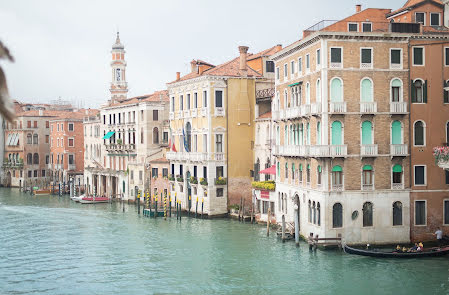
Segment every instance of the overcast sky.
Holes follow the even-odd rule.
[[[407,0],[322,0],[318,1],[302,0],[228,0],[224,1],[208,0],[115,1],[110,0],[70,1],[61,0],[47,1],[1,0],[0,5],[0,40],[7,45],[16,59],[15,63],[0,61],[1,65],[6,71],[11,96],[15,99],[26,102],[47,102],[58,99],[84,102],[85,107],[97,107],[109,98],[111,47],[115,40],[115,31],[119,28],[121,40],[125,47],[128,66],[126,75],[129,87],[129,97],[151,93],[156,90],[165,89],[165,83],[175,80],[175,73],[180,70],[183,75],[189,71],[191,59],[201,59],[214,64],[220,64],[238,55],[237,45],[248,45],[252,54],[280,43],[285,46],[301,38],[302,30],[324,19],[340,19],[355,13],[355,4],[359,3],[366,7],[395,9],[401,7]]]

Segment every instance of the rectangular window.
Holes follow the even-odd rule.
[[[425,225],[426,223],[426,202],[424,201],[415,201],[415,225]]]
[[[295,61],[291,61],[291,74],[293,75],[295,72]]]
[[[367,185],[368,186],[373,184],[372,177],[372,170],[364,170],[363,173],[363,185]]]
[[[220,153],[223,152],[223,135],[221,134],[216,134],[216,152]]]
[[[67,164],[74,164],[74,155],[69,155],[69,163]]]
[[[341,63],[342,61],[342,49],[340,48],[331,48],[331,63]]]
[[[38,177],[38,170],[34,170],[34,177]]]
[[[64,131],[64,125],[65,124],[61,123],[61,131]]]
[[[204,134],[203,137],[203,148],[202,152],[205,153],[207,152],[207,134]]]
[[[284,64],[284,77],[287,77],[288,73],[288,64]]]
[[[46,164],[49,164],[50,156],[48,155],[46,155],[46,162],[45,160]]]
[[[262,212],[263,214],[267,214],[268,212],[269,202],[267,201],[262,201]]]
[[[395,64],[396,66],[401,64],[401,50],[399,49],[391,49],[390,52],[390,64],[394,66]]]
[[[158,110],[153,110],[153,121],[158,121]]]
[[[168,132],[164,131],[163,134],[163,141],[164,143],[168,143]]]
[[[143,179],[143,171],[140,170],[139,173],[139,180],[142,181]]]
[[[217,188],[216,193],[216,197],[223,197],[224,195],[224,189],[222,188]]]
[[[28,178],[31,178],[32,176],[32,172],[30,169],[28,172]]]
[[[445,184],[449,185],[449,171],[447,170],[445,170]]]
[[[302,58],[299,58],[298,61],[298,72],[301,76],[302,72]]]
[[[400,96],[400,87],[396,86],[392,86],[392,102],[399,102]]]
[[[37,125],[37,121],[34,121],[34,128],[35,128],[39,127]],[[37,172],[37,171],[36,170],[36,172]]]
[[[42,170],[42,174],[41,175],[42,177],[46,177],[46,170]]]
[[[168,177],[168,168],[163,168],[162,171],[163,177]]]
[[[198,94],[196,91],[194,94],[194,102],[193,106],[195,109],[198,108]]]
[[[321,64],[321,51],[319,48],[316,53],[316,62],[318,66]]]
[[[308,53],[306,56],[306,70],[309,70],[310,68],[310,56]]]
[[[449,200],[444,200],[444,223],[445,225],[449,225]]]
[[[133,180],[134,178],[134,172],[132,169],[130,172],[130,179]]]
[[[183,95],[180,95],[179,103],[180,107],[180,110],[183,110],[183,102],[184,104],[183,99]]]
[[[421,12],[416,12],[415,15],[415,22],[418,23],[422,23],[420,24],[425,25],[425,13]]]
[[[207,91],[203,91],[203,107],[206,108],[208,104],[207,103]]]
[[[46,128],[49,128],[49,121],[46,121]]]
[[[74,147],[74,138],[69,138],[68,141],[68,146],[70,147]]]
[[[73,123],[69,123],[68,126],[68,131],[74,131],[74,124]]]
[[[425,166],[414,166],[414,184],[417,185],[425,185],[426,183]]]
[[[31,121],[27,121],[27,128],[31,128]],[[58,128],[58,130],[59,130],[59,129]]]
[[[445,66],[449,66],[449,47],[446,47],[445,50]]]
[[[348,31],[351,32],[358,32],[358,24],[356,23],[348,23]]]
[[[362,26],[362,31],[365,32],[372,32],[372,24],[370,23],[363,23]]]
[[[171,105],[170,103],[171,112],[174,112],[174,97],[171,97]]]
[[[440,14],[438,13],[430,13],[430,25],[433,26],[440,26]]]
[[[274,62],[272,61],[266,61],[266,72],[274,72]]]
[[[187,94],[186,102],[187,108],[187,110],[191,109],[191,95],[189,94]]]
[[[223,91],[219,90],[216,90],[215,93],[215,107],[221,107],[219,108],[223,107]]]
[[[424,64],[424,48],[422,47],[413,47],[413,65],[416,66],[423,66]]]
[[[361,51],[361,60],[362,66],[363,68],[363,64],[367,65],[368,64],[372,64],[372,49],[368,48],[362,48]]]
[[[47,143],[48,145],[49,141],[49,135],[46,135],[45,138],[45,143]]]

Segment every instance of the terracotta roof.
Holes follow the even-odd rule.
[[[158,159],[156,159],[149,162],[151,163],[169,163],[169,161],[165,158],[160,158]]]
[[[168,91],[167,90],[163,90],[161,91],[157,91],[151,94],[144,95],[131,98],[125,100],[119,101],[113,104],[108,105],[107,107],[132,104],[143,102],[152,101],[156,102],[157,101],[169,101]]]
[[[402,7],[388,14],[388,17],[404,11],[413,9],[414,8],[422,5],[426,3],[432,3],[436,5],[442,6],[443,4],[441,0],[408,0]]]
[[[386,16],[392,10],[390,9],[368,8],[360,12],[356,13],[322,29],[322,31],[332,31],[330,32],[339,31],[343,31],[347,32],[347,27],[346,23],[351,22],[364,22],[368,19],[373,25],[373,29],[372,27],[373,32],[374,32],[380,29],[385,29],[384,25],[389,23]],[[381,24],[379,27],[379,22]]]
[[[272,47],[268,49],[267,49],[255,54],[250,55],[248,58],[248,60],[253,60],[260,57],[266,56],[270,56],[279,51],[277,45],[276,45]]]
[[[269,118],[273,117],[272,116],[272,113],[270,112],[266,112],[268,113],[265,113],[259,116],[258,119]]]

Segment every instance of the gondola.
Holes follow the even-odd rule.
[[[415,258],[432,257],[436,257],[443,256],[449,254],[449,245],[438,248],[439,247],[425,249],[421,252],[398,252],[394,251],[388,252],[383,252],[375,250],[365,250],[353,248],[346,245],[344,245],[344,251],[349,254],[361,255],[364,256],[384,258]]]

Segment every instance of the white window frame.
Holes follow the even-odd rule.
[[[214,153],[223,153],[225,152],[224,139],[224,133],[215,133],[214,142]],[[217,139],[218,135],[221,135],[221,143],[222,151],[218,151],[217,144]]]
[[[414,203],[413,220],[414,218],[414,226],[421,227],[426,227],[427,225],[427,215],[428,217],[427,210],[427,200],[426,200],[418,199],[420,200],[415,200]],[[418,201],[424,201],[425,203],[425,224],[416,225],[416,202]]]
[[[412,46],[412,65],[415,66],[424,67],[425,65],[425,47],[423,46]],[[414,63],[414,55],[415,51],[413,50],[416,48],[422,48],[422,52],[423,56],[422,57],[423,63],[422,65],[418,65]]]
[[[398,164],[392,163],[390,169],[390,177],[391,181],[390,185],[392,186],[390,186],[393,190],[393,172],[394,174],[393,169],[393,167]],[[400,164],[397,165],[400,165],[402,167],[402,171],[401,180],[402,189],[403,189],[405,184],[404,181],[404,167],[401,162]]]
[[[362,32],[373,32],[373,27],[372,22],[362,22],[361,29]],[[364,31],[363,29],[363,25],[366,25],[364,24],[369,24],[371,29],[370,31]]]
[[[374,165],[369,165],[373,168],[369,171],[371,171],[371,185],[373,192],[375,189],[375,172]],[[360,188],[363,192],[364,180],[364,174],[363,165],[364,167],[363,163],[360,169],[361,169],[361,179]]]
[[[321,52],[321,48],[318,48],[316,51],[316,68],[320,68],[322,63]]]
[[[426,124],[424,120],[419,119],[414,121],[412,126],[413,132],[413,136],[412,140],[414,148],[415,147],[426,147]],[[415,145],[415,125],[417,121],[421,121],[423,124],[423,145]]]
[[[75,123],[69,122],[68,125],[68,131],[74,132],[75,131],[74,128],[75,130],[74,126],[75,127],[74,124]],[[72,130],[70,130],[70,126],[72,125]]]
[[[430,26],[441,26],[441,13],[430,12],[429,18]],[[432,25],[432,15],[435,15],[436,14],[438,15],[438,19],[439,19],[438,25]]]
[[[335,46],[333,46],[329,48],[329,62],[330,68],[343,68],[344,58],[344,56],[343,47]],[[339,64],[337,63],[333,63],[331,58],[332,56],[331,51],[332,53],[332,49],[340,49],[341,55],[341,62]],[[334,64],[334,66],[332,65]]]
[[[389,55],[389,61],[390,69],[398,69],[402,70],[403,68],[403,49],[401,48],[390,48]],[[392,62],[391,64],[392,58],[392,50],[399,50],[400,52],[400,62],[399,66],[392,66]]]
[[[423,18],[424,22],[424,23],[421,25],[426,26],[426,12],[419,12],[415,12],[415,16],[414,14],[415,18],[415,24],[416,22],[416,16],[418,13],[421,14],[421,13],[425,16]]]
[[[75,147],[75,138],[73,137],[69,137],[68,140],[68,147]],[[73,146],[70,145],[70,140],[73,139]]]
[[[299,57],[298,60],[298,75],[301,76],[302,76],[302,57]]]
[[[310,54],[306,54],[305,58],[306,62],[306,73],[309,73],[310,71],[311,66],[310,59]]]
[[[392,100],[393,96],[392,91],[392,82],[397,79],[398,80],[401,82],[400,92],[399,93],[399,102],[403,102],[403,84],[404,84],[402,80],[398,77],[395,77],[390,80],[390,99],[389,103],[391,104],[393,102]],[[394,121],[393,119],[392,123]]]
[[[420,187],[427,186],[427,166],[425,165],[413,165],[413,185],[416,186]],[[424,184],[416,184],[416,174],[415,167],[424,167]]]
[[[284,66],[284,77],[283,75],[284,79],[287,79],[288,75],[288,63],[285,63]]]
[[[348,26],[347,28],[348,32],[359,32],[359,23],[355,22],[348,22]],[[354,25],[354,23],[357,27],[357,30],[355,31],[350,31],[349,28],[350,25]]]
[[[295,73],[296,68],[295,65],[295,60],[293,60],[290,62],[291,70],[290,68],[291,72],[291,73],[292,78]]]
[[[281,68],[277,67],[275,69],[275,75],[276,81],[279,81],[280,79],[280,69]]]
[[[373,61],[374,56],[373,51],[374,51],[373,47],[360,47],[360,69],[373,69],[374,59]],[[369,64],[367,62],[366,65],[370,65],[371,66],[363,66],[365,63],[362,63],[362,51],[363,49],[367,49],[371,50],[371,63]]]

